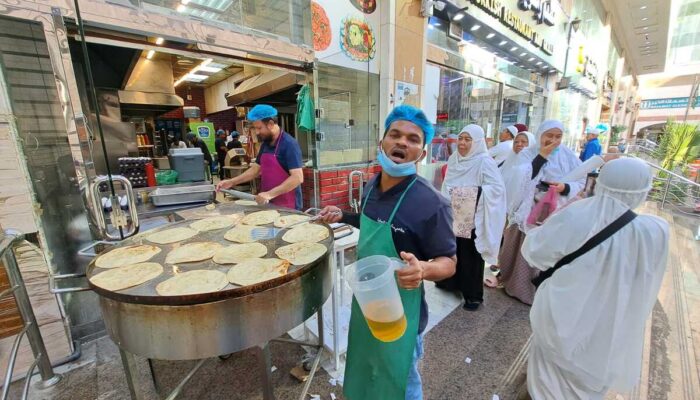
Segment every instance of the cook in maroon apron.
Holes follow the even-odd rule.
[[[266,192],[271,190],[283,183],[290,175],[282,166],[277,159],[277,153],[281,140],[285,134],[282,130],[275,146],[274,153],[263,153],[260,158],[259,163],[261,170],[261,191]],[[280,195],[269,201],[275,205],[288,208],[295,209],[296,203],[296,188],[288,192]]]

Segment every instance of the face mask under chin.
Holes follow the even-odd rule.
[[[390,159],[386,154],[381,146],[380,146],[377,157],[378,161],[384,172],[393,177],[403,177],[413,175],[417,173],[416,160],[403,163],[397,163]]]

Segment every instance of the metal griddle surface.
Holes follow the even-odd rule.
[[[110,291],[94,285],[90,282],[91,288],[100,295],[122,302],[155,305],[192,305],[245,296],[266,290],[272,289],[306,274],[320,264],[328,262],[328,252],[333,245],[333,233],[329,226],[324,224],[329,231],[329,237],[321,242],[327,249],[326,253],[311,264],[299,266],[290,265],[286,275],[254,285],[241,287],[230,283],[221,291],[208,293],[178,296],[159,296],[155,289],[157,284],[172,277],[177,273],[198,269],[217,270],[226,273],[234,264],[221,265],[215,263],[210,259],[205,261],[175,264],[166,264],[165,259],[168,253],[175,248],[187,243],[205,241],[212,241],[227,246],[237,243],[224,239],[224,234],[233,227],[200,233],[192,238],[180,242],[163,245],[150,242],[145,237],[155,232],[176,227],[187,227],[196,220],[215,216],[242,213],[246,215],[258,211],[275,209],[282,215],[303,214],[294,210],[256,206],[242,206],[231,203],[217,205],[213,211],[206,211],[203,207],[201,212],[197,214],[198,218],[168,224],[124,240],[120,245],[110,249],[139,244],[155,245],[163,250],[149,261],[161,264],[165,270],[159,277],[138,286],[118,291]],[[263,258],[276,258],[275,249],[289,244],[281,239],[287,230],[283,230],[275,238],[258,241],[267,247],[269,253]],[[93,275],[108,270],[95,267],[96,256],[87,268],[88,282]],[[274,226],[270,224],[263,227]]]

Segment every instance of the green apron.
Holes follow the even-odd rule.
[[[422,284],[420,288],[411,290],[399,288],[407,323],[406,331],[402,337],[393,342],[382,342],[373,336],[355,298],[353,296],[349,333],[347,357],[343,387],[345,397],[351,400],[404,400],[408,376],[412,361],[417,339],[420,315]],[[415,182],[415,178],[403,192],[386,223],[377,222],[366,216],[363,206],[360,222],[360,235],[358,245],[358,259],[374,255],[382,255],[399,258],[393,241],[391,224],[406,194]],[[372,194],[370,189],[367,198]]]

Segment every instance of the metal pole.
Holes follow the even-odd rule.
[[[669,174],[669,175],[667,179],[663,195],[661,204],[661,208],[663,209],[666,201],[670,185],[672,177],[673,176]]]
[[[698,88],[698,75],[695,75],[693,85],[692,85],[687,104],[684,117],[683,122],[686,123],[689,112],[691,105],[694,107],[694,100],[697,96]]]
[[[14,293],[19,311],[27,328],[27,334],[30,345],[35,358],[37,358],[38,367],[42,380],[37,386],[44,388],[52,386],[60,381],[61,376],[54,373],[30,302],[25,285],[17,264],[12,247],[8,247],[3,255],[3,259],[6,267],[8,278],[12,286],[18,286]],[[4,233],[9,237],[13,237],[13,242],[19,240],[23,239],[23,235],[16,231],[9,230]]]
[[[260,369],[263,397],[264,400],[275,400],[274,392],[272,387],[271,370],[272,367],[269,349],[269,343],[265,343],[265,344],[256,348],[256,355]]]

